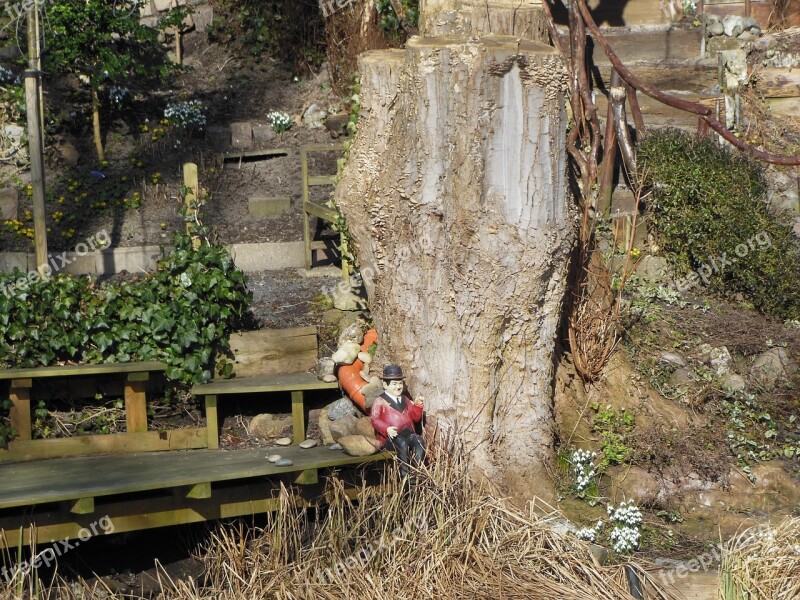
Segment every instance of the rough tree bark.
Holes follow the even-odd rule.
[[[359,130],[335,198],[346,218],[370,300],[370,306],[380,338],[377,365],[395,361],[408,370],[410,391],[425,396],[428,418],[441,430],[459,435],[474,463],[505,492],[520,499],[549,494],[544,465],[553,457],[552,400],[553,355],[574,224],[566,198],[564,70],[559,54],[544,44],[496,35],[478,37],[454,35],[411,39],[405,49],[366,52],[360,59],[362,94]]]

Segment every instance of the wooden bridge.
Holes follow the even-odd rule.
[[[387,458],[383,453],[367,457],[352,457],[324,446],[304,449],[296,445],[305,439],[307,412],[305,391],[338,390],[337,383],[324,383],[308,372],[283,372],[307,365],[308,358],[316,358],[317,336],[313,327],[253,333],[263,351],[258,352],[240,336],[233,346],[244,349],[236,355],[240,377],[193,387],[193,395],[204,399],[207,426],[156,432],[148,426],[145,383],[152,373],[163,371],[161,363],[135,363],[0,370],[0,382],[8,381],[12,426],[17,435],[0,454],[0,548],[84,537],[98,522],[108,524],[101,533],[122,532],[269,512],[278,506],[281,487],[288,488],[297,506],[312,506],[325,502],[325,478],[337,471],[354,497],[362,487],[369,464]],[[40,379],[62,382],[65,390],[73,389],[65,382],[99,376],[120,376],[124,381],[127,432],[41,440],[31,439],[31,398]],[[291,402],[294,445],[271,449],[219,450],[218,408],[224,399],[247,396],[263,404],[263,412],[275,412],[278,400]],[[273,452],[291,460],[293,465],[280,468],[266,459]],[[281,352],[276,354],[274,340],[280,340]]]

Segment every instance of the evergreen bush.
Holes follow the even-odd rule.
[[[742,295],[758,310],[785,319],[800,319],[800,295],[797,290],[800,279],[800,245],[792,230],[789,217],[772,213],[765,202],[766,184],[760,166],[741,153],[675,129],[652,131],[638,146],[638,160],[642,181],[652,192],[651,213],[661,248],[680,276],[694,270],[711,290],[724,296]]]

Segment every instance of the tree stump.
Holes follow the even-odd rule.
[[[361,55],[361,111],[358,132],[335,199],[346,218],[380,338],[377,365],[395,361],[407,369],[411,393],[425,396],[429,427],[460,436],[475,466],[501,486],[501,491],[520,498],[546,495],[545,463],[552,458],[553,436],[552,399],[555,339],[560,317],[568,257],[575,236],[565,177],[565,71],[557,51],[543,44],[491,34],[483,37],[449,36],[410,39],[405,50],[372,51]]]

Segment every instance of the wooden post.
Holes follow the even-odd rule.
[[[126,430],[128,433],[147,432],[146,388],[146,383],[149,378],[149,373],[144,372],[140,373],[129,373],[126,377],[124,396],[125,398],[126,420],[127,425]]]
[[[219,444],[218,413],[217,406],[217,395],[205,395],[206,418],[206,422],[208,445],[208,449],[219,449]]]
[[[41,105],[41,74],[40,67],[37,5],[35,1],[28,11],[27,21],[29,61],[29,69],[25,74],[26,105],[31,176],[31,183],[33,190],[33,202],[35,251],[37,270],[41,271],[47,264],[47,248],[45,210],[45,183],[43,149],[43,135]]]
[[[186,230],[186,234],[192,238],[192,244],[194,249],[198,249],[201,243],[200,239],[196,233],[192,231],[194,224],[187,218],[197,213],[197,203],[200,197],[200,193],[198,171],[198,166],[194,163],[185,163],[183,166],[183,176],[185,192],[184,201],[187,213]]]
[[[309,227],[309,215],[305,208],[309,198],[308,187],[308,153],[305,147],[300,147],[301,173],[302,204],[305,258],[305,269],[311,269],[312,265],[311,237]]]
[[[293,424],[293,440],[294,444],[298,444],[305,439],[304,403],[303,400],[303,391],[291,391],[291,397]]]
[[[597,209],[600,214],[607,216],[611,207],[613,188],[613,178],[616,162],[616,135],[614,123],[614,113],[612,103],[609,96],[607,111],[605,134],[603,138],[604,153],[602,163],[600,169],[600,184],[597,202]],[[612,87],[619,85],[619,75],[615,69],[612,69],[610,83]]]
[[[12,430],[16,432],[17,438],[21,440],[32,440],[30,390],[32,386],[32,379],[12,379],[10,385],[10,398],[12,405],[10,411],[10,422]]]

